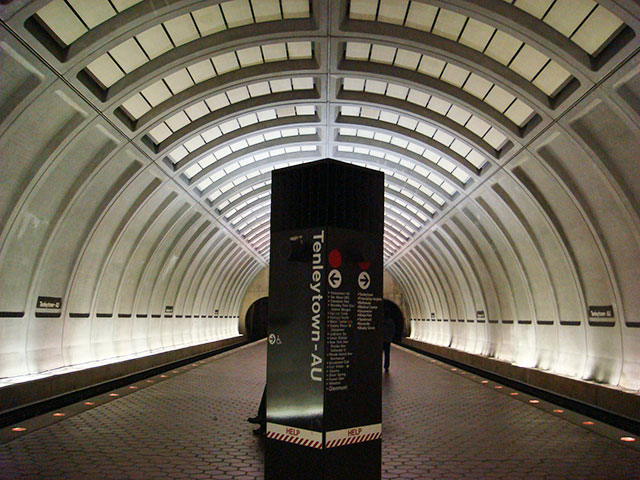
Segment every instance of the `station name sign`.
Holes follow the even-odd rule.
[[[312,265],[311,282],[309,283],[311,299],[311,342],[313,349],[311,353],[310,378],[314,381],[322,381],[323,365],[322,348],[318,349],[321,340],[320,331],[323,295],[321,293],[320,288],[323,278],[322,272],[324,267],[322,263],[324,240],[324,229],[321,233],[313,236],[313,257]]]
[[[607,305],[603,306],[588,306],[588,316],[591,318],[613,318],[614,314],[612,305]]]
[[[57,297],[39,296],[37,299],[37,303],[36,308],[41,309],[46,309],[51,310],[49,309],[57,310],[61,309],[62,305],[62,297]]]

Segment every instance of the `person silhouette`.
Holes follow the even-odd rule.
[[[262,397],[259,406],[258,411],[256,416],[247,418],[247,421],[254,424],[258,424],[260,426],[252,432],[257,435],[264,435],[266,432],[266,385],[264,386]]]
[[[388,316],[383,316],[383,341],[384,363],[384,371],[389,373],[390,359],[390,346],[394,336],[395,332],[395,324],[392,318]]]

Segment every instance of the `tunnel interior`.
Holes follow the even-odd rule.
[[[551,389],[576,381],[567,392],[593,392],[583,398],[612,409],[637,399],[640,388],[640,167],[640,7],[635,0],[446,1],[408,0],[227,0],[213,2],[133,0],[13,0],[0,5],[0,153],[0,390],[20,386],[24,402],[61,394],[75,382],[60,380],[85,371],[86,382],[104,381],[109,370],[151,368],[178,355],[185,357],[226,342],[243,342],[238,325],[245,305],[268,294],[255,283],[269,266],[271,171],[329,157],[385,173],[384,268],[409,339],[414,345],[538,382]],[[17,395],[1,395],[0,411],[17,407]],[[252,311],[250,338],[265,332],[255,321],[260,304]]]
[[[266,337],[267,333],[268,307],[268,297],[263,297],[252,303],[247,312],[245,317],[247,336],[250,341],[256,341]]]

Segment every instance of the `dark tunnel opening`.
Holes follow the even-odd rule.
[[[245,323],[247,335],[249,341],[255,341],[267,337],[268,300],[268,297],[262,297],[251,304],[251,305],[247,311]]]

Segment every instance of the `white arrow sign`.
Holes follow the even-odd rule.
[[[364,271],[359,274],[358,278],[358,282],[359,286],[362,290],[366,290],[369,287],[370,283],[370,277],[368,273],[369,272]]]
[[[336,269],[332,269],[334,270],[331,270],[328,276],[328,281],[330,286],[335,289],[340,287],[342,281],[342,277],[340,272]]]

